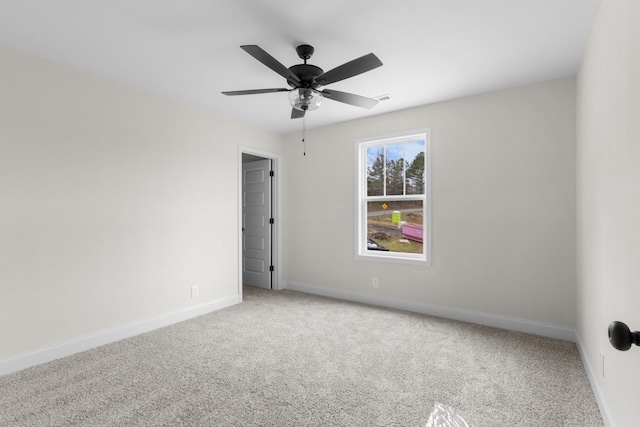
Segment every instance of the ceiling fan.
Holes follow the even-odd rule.
[[[257,45],[244,45],[240,47],[259,61],[286,79],[291,89],[283,88],[256,89],[250,90],[226,91],[221,93],[229,96],[257,94],[279,92],[289,92],[289,100],[292,107],[291,119],[302,118],[307,110],[314,110],[319,107],[324,97],[336,101],[364,108],[372,108],[378,103],[377,99],[369,98],[354,94],[335,90],[323,89],[324,86],[361,74],[383,65],[381,61],[372,53],[353,60],[326,72],[314,65],[306,64],[314,52],[314,47],[304,44],[297,47],[296,51],[299,57],[304,60],[303,64],[294,65],[288,68],[281,63]]]

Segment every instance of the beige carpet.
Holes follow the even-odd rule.
[[[577,350],[573,343],[286,291],[275,292],[246,287],[243,304],[0,378],[0,426],[121,426],[425,426],[436,401],[474,417],[482,425],[527,426],[602,426],[602,422]]]

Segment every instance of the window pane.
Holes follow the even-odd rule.
[[[399,143],[401,144],[385,145],[386,155],[386,195],[404,195],[404,169],[405,171],[404,149],[405,143]]]
[[[384,196],[384,146],[375,146],[367,148],[367,196]]]
[[[424,210],[422,201],[388,201],[384,202],[367,202],[367,249],[371,250],[423,254],[423,242],[425,238],[423,228],[423,220]]]
[[[421,140],[419,141],[408,142],[406,145],[406,159],[407,163],[406,176],[406,194],[410,195],[419,194],[425,194],[425,142]]]

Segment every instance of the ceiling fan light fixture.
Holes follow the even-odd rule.
[[[301,111],[310,111],[315,110],[320,107],[323,97],[321,93],[310,88],[296,88],[289,91],[289,101],[292,107]]]

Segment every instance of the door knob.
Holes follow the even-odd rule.
[[[614,321],[610,323],[608,330],[609,339],[613,347],[621,351],[626,351],[630,349],[632,344],[640,346],[640,331],[631,332],[629,327],[625,323],[618,321]]]

